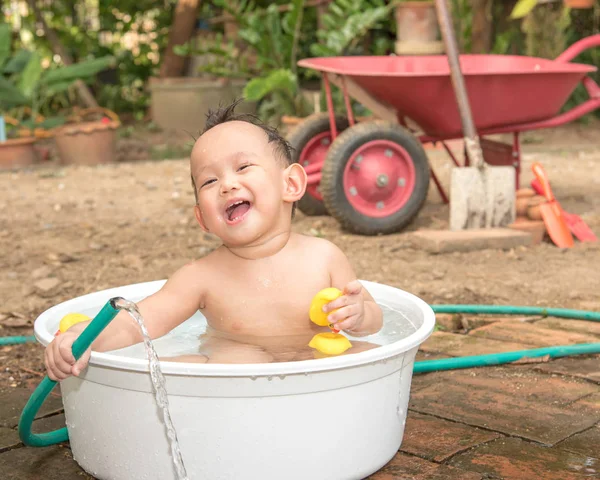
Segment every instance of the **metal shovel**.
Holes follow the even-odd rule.
[[[450,200],[450,230],[458,230],[478,228],[503,227],[513,222],[516,216],[515,199],[515,169],[511,167],[491,167],[484,161],[477,133],[475,129],[463,76],[461,71],[457,46],[453,27],[446,0],[436,0],[437,17],[445,44],[452,79],[463,129],[466,150],[472,166],[468,167],[453,168],[451,177]]]

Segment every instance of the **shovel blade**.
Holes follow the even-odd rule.
[[[576,238],[582,242],[595,242],[599,240],[594,233],[581,217],[575,214],[568,213],[563,211],[562,214],[564,218],[567,225],[572,233]]]
[[[540,205],[540,211],[548,233],[552,241],[560,248],[571,248],[574,244],[574,239],[566,223],[565,222],[559,205],[554,202],[550,202]]]
[[[514,222],[516,215],[515,198],[516,194],[515,187],[516,182],[515,171],[514,167],[490,167],[486,165],[483,169],[472,167],[459,167],[452,170],[450,194],[450,230],[459,230],[479,228],[505,227]]]

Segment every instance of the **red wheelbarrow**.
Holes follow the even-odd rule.
[[[447,195],[429,163],[422,144],[441,142],[457,167],[461,165],[443,141],[462,138],[463,134],[446,55],[409,57],[379,56],[312,58],[299,61],[297,65],[323,72],[328,112],[307,117],[287,137],[295,150],[295,160],[304,166],[309,178],[307,192],[299,203],[299,209],[308,215],[321,215],[329,213],[351,232],[369,235],[393,233],[402,230],[416,215],[425,201],[431,176],[443,200],[448,203]],[[480,136],[502,133],[514,133],[513,145],[480,138],[484,157],[489,164],[514,166],[517,174],[517,189],[520,170],[519,133],[566,124],[600,107],[600,87],[586,74],[596,71],[594,66],[569,62],[584,50],[600,45],[600,33],[577,42],[554,60],[522,56],[496,55],[461,55],[460,60],[470,100],[474,122]],[[580,81],[591,98],[567,112],[558,114]],[[374,113],[378,120],[356,123],[350,106],[350,96]],[[346,116],[335,115],[331,93],[331,82],[342,90],[345,102]],[[469,165],[466,155],[463,165]]]

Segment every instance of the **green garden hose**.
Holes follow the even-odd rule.
[[[32,433],[31,428],[33,422],[39,410],[46,398],[54,388],[57,382],[52,380],[46,375],[29,399],[23,411],[19,421],[18,430],[21,441],[26,445],[40,447],[47,446],[66,441],[68,440],[68,432],[66,427],[51,432],[39,434]],[[75,341],[72,346],[72,352],[75,359],[79,359],[97,337],[119,312],[116,302],[121,299],[118,296],[109,300],[86,328]]]
[[[0,346],[20,344],[36,342],[36,336],[10,336],[8,337],[0,337]]]
[[[600,343],[559,346],[510,352],[415,362],[414,373],[423,373],[437,371],[479,367],[512,363],[525,358],[537,358],[547,356],[551,358],[587,354],[600,354]],[[482,305],[431,305],[435,313],[453,313],[507,315],[539,315],[600,322],[600,313],[580,310],[532,307]],[[49,433],[33,434],[31,428],[34,418],[45,399],[57,383],[46,376],[31,396],[22,413],[19,423],[19,436],[25,445],[41,447],[48,446],[68,440],[68,432],[66,427]],[[72,345],[73,355],[77,359],[83,354],[101,332],[119,312],[115,302],[120,298],[112,298],[103,308]],[[30,341],[35,341],[35,337],[4,337],[0,345]]]
[[[543,357],[556,358],[568,356],[587,354],[600,354],[600,343],[559,346],[474,356],[456,357],[444,359],[415,362],[413,373],[425,373],[437,371],[490,366],[511,363],[527,358],[538,358]],[[505,315],[547,316],[600,322],[600,313],[591,311],[554,308],[490,305],[431,305],[435,313],[451,313]]]

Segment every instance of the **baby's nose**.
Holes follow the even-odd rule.
[[[235,190],[239,189],[239,185],[237,181],[233,178],[229,177],[230,178],[224,178],[221,183],[221,192],[223,193],[227,193],[233,190]]]

